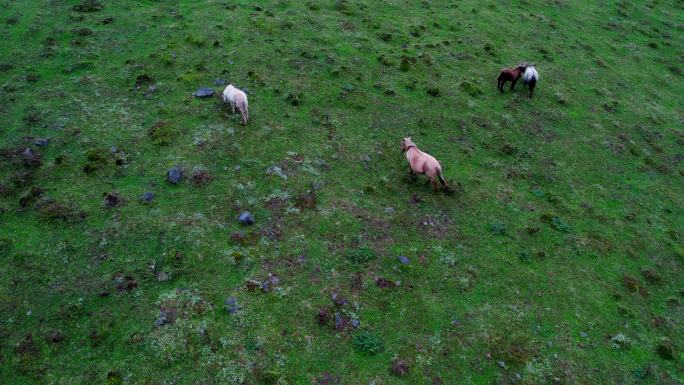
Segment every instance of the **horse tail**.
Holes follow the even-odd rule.
[[[530,80],[529,82],[530,98],[532,97],[532,93],[536,85],[537,79],[538,78],[533,76]]]
[[[445,187],[447,187],[445,180],[443,176],[441,166],[437,171],[438,178],[441,184]]]

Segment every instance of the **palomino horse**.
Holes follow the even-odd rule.
[[[401,146],[401,151],[406,154],[406,157],[409,163],[409,171],[412,177],[416,174],[425,174],[432,185],[435,192],[438,191],[438,187],[436,183],[437,178],[448,192],[448,187],[443,177],[440,163],[432,156],[419,150],[416,145],[412,142],[411,138],[407,137],[402,139]]]

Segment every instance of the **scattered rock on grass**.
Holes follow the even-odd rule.
[[[40,137],[42,138],[37,138],[34,140],[34,144],[38,146],[44,147],[48,145],[49,141],[49,139],[48,138],[44,138]]]
[[[210,88],[206,87],[202,87],[195,92],[194,91],[192,95],[198,98],[204,98],[212,96],[214,94],[214,90]]]
[[[620,333],[615,335],[610,339],[611,345],[614,349],[623,350],[629,349],[632,343],[632,341],[622,333]]]
[[[288,177],[286,173],[282,170],[282,168],[277,165],[272,165],[266,170],[266,174],[268,175],[272,175],[277,176],[283,179],[287,179]]]
[[[170,169],[167,174],[167,179],[170,183],[175,184],[177,184],[181,182],[183,178],[183,175],[182,168],[178,166],[175,166]]]
[[[174,322],[177,316],[177,310],[173,308],[168,308],[164,309],[165,308],[161,309],[159,317],[156,319],[155,324],[156,327],[160,327]]]
[[[149,191],[143,194],[141,199],[142,201],[148,203],[155,199],[155,195],[153,192],[149,192]]]
[[[41,155],[30,148],[26,148],[21,154],[24,165],[28,167],[38,167],[42,165]]]
[[[237,220],[240,224],[248,226],[254,224],[254,218],[252,214],[248,211],[244,211],[238,216]]]
[[[404,256],[398,256],[397,259],[401,264],[405,265],[409,265],[410,263],[410,259],[408,257]]]
[[[225,301],[226,308],[229,314],[235,314],[240,308],[239,309],[237,298],[233,296],[229,297]]]

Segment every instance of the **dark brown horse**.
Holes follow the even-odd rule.
[[[511,82],[511,90],[513,91],[516,84],[525,70],[527,65],[524,63],[520,64],[514,68],[503,68],[498,78],[498,83],[497,87],[502,94],[504,91],[503,87],[506,82],[509,81]]]

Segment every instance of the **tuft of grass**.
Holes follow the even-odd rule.
[[[377,259],[377,255],[373,249],[366,247],[359,247],[359,248],[349,251],[346,256],[349,261],[355,264],[365,264]]]
[[[359,351],[371,355],[375,355],[383,351],[384,347],[382,339],[376,334],[370,331],[366,330],[362,330],[354,334],[352,338],[352,343],[355,348]]]

